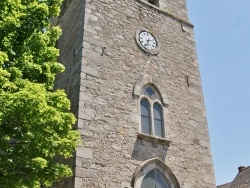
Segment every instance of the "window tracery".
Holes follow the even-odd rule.
[[[141,93],[140,100],[141,120],[141,131],[143,134],[152,135],[158,137],[164,138],[165,136],[164,132],[163,111],[161,100],[161,96],[157,88],[151,84],[147,84],[142,88]]]
[[[180,188],[180,186],[176,177],[172,171],[166,164],[166,163],[161,160],[157,158],[153,158],[143,162],[137,169],[135,173],[133,178],[133,182],[134,188]]]
[[[161,173],[159,172],[155,169],[154,169],[150,171],[144,176],[144,177],[142,181],[141,188],[170,188],[168,183]]]

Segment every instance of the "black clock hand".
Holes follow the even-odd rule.
[[[149,45],[149,40],[148,38],[146,46],[148,47]]]

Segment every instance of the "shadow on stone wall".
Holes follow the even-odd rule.
[[[168,149],[168,145],[166,144],[158,143],[160,142],[155,139],[147,140],[137,137],[137,139],[134,146],[132,154],[132,159],[140,161],[144,161],[149,159],[157,157],[163,161],[165,161]]]
[[[62,164],[66,164],[70,166],[73,173],[72,177],[68,178],[65,178],[58,182],[55,182],[53,186],[53,188],[70,188],[74,187],[75,168],[76,164],[75,160],[75,156],[76,156],[74,152],[73,157],[67,159],[61,158],[63,157],[57,156],[54,160],[54,161]]]

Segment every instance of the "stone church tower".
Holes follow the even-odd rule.
[[[66,0],[63,5],[61,14],[57,21],[63,30],[63,34],[58,42],[61,54],[59,61],[65,65],[66,71],[57,78],[56,87],[65,89],[72,103],[72,110],[78,119],[76,127],[81,134],[83,145],[79,146],[72,161],[72,166],[74,173],[74,178],[59,187],[78,188],[208,188],[215,188],[215,183],[208,131],[199,70],[194,40],[193,25],[189,23],[186,4],[186,0]]]

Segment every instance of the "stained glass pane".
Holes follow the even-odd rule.
[[[146,88],[146,92],[149,97],[153,95],[154,93],[154,92],[151,87],[147,87],[149,88]]]
[[[146,134],[150,134],[150,107],[149,103],[146,99],[142,99],[141,102],[141,129],[142,133]]]
[[[147,173],[142,182],[141,188],[155,188],[155,170],[150,171],[149,173]]]
[[[162,112],[161,108],[159,104],[155,103],[153,107],[154,115],[154,131],[155,135],[159,137],[163,137],[163,125],[162,116]]]
[[[150,118],[148,117],[141,116],[141,129],[142,133],[147,134],[149,135],[150,133]]]
[[[144,116],[145,116],[149,117],[150,115],[150,109],[149,111],[150,108],[149,103],[146,99],[142,99],[141,102],[141,115]]]
[[[162,125],[162,121],[156,120],[155,118],[154,122],[154,126],[155,136],[159,137],[163,137]]]
[[[154,118],[157,119],[162,119],[161,115],[162,116],[161,108],[159,104],[158,103],[154,103],[153,110],[154,108]]]
[[[156,184],[155,188],[169,188],[169,186],[167,182],[163,176],[157,171],[156,172],[156,181],[155,179]]]
[[[158,171],[154,169],[147,173],[143,179],[141,186],[141,188],[170,188],[170,187],[166,180]]]

